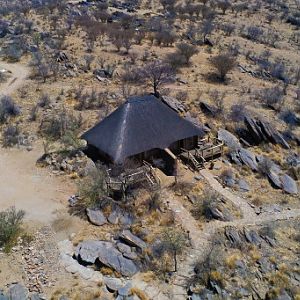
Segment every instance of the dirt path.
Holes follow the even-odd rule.
[[[48,171],[36,167],[36,161],[43,153],[41,145],[35,144],[32,151],[27,151],[23,149],[4,149],[0,147],[0,206],[2,210],[12,206],[26,211],[26,219],[29,220],[48,224],[54,217],[53,212],[60,209],[64,208],[69,195],[74,192],[69,183],[65,184],[64,179],[60,177],[50,176]],[[9,64],[4,62],[0,62],[0,67],[8,70],[13,74],[9,81],[0,86],[0,94],[8,95],[13,93],[24,84],[29,73],[29,69],[25,66],[21,64]]]
[[[235,205],[239,208],[240,208],[243,214],[243,216],[247,218],[248,220],[256,217],[256,215],[253,209],[246,201],[235,195],[229,190],[225,189],[216,179],[213,174],[206,169],[204,169],[200,171],[200,173],[213,189],[220,194],[224,196],[224,198],[228,199],[229,200]]]
[[[8,81],[0,85],[0,94],[9,95],[10,95],[14,92],[25,83],[26,79],[28,76],[30,72],[28,67],[18,63],[16,64],[12,64],[1,61],[0,62],[0,69],[5,69],[11,72],[12,76]]]
[[[230,190],[224,189],[221,185],[208,170],[201,170],[200,173],[210,185],[213,189],[221,194],[227,199],[231,201],[241,209],[243,213],[243,218],[230,222],[224,222],[215,220],[204,224],[203,228],[199,228],[199,223],[193,218],[188,210],[184,208],[181,201],[175,198],[169,199],[167,198],[169,207],[176,215],[176,219],[182,226],[185,231],[189,231],[189,237],[191,242],[191,246],[188,250],[185,260],[180,263],[177,274],[174,274],[172,290],[173,294],[172,296],[174,300],[179,300],[186,299],[186,279],[191,278],[194,272],[194,266],[197,261],[203,261],[209,252],[211,242],[213,237],[217,230],[229,226],[255,226],[274,221],[285,220],[300,217],[300,209],[285,210],[281,212],[256,215],[252,207],[243,199],[233,194]]]

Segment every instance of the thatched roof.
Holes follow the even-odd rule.
[[[182,118],[173,110],[154,96],[148,94],[147,96],[133,97],[129,98],[126,102],[104,119],[92,128],[83,134],[82,138],[90,144],[108,155],[114,162],[119,163],[123,162],[127,157],[157,148],[163,149],[168,147],[174,142],[190,137],[204,135],[203,130],[190,122]]]

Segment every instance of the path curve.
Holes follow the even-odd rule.
[[[0,94],[9,95],[13,93],[24,84],[26,80],[30,73],[30,71],[28,67],[22,64],[18,63],[8,63],[1,61],[0,62],[0,69],[5,69],[9,71],[12,75],[12,77],[6,82],[1,84],[0,87]]]
[[[223,187],[210,171],[206,169],[202,169],[204,170],[200,170],[200,173],[213,189],[220,194],[225,198],[229,200],[236,206],[241,209],[243,216],[248,219],[254,218],[257,216],[256,215],[253,209],[247,201],[233,194],[230,190],[223,188]]]
[[[287,220],[300,217],[300,209],[294,209],[273,213],[263,213],[259,215],[255,214],[254,210],[247,201],[235,195],[229,189],[224,189],[209,170],[204,169],[199,172],[212,188],[229,200],[233,202],[236,206],[240,207],[243,213],[243,218],[227,222],[214,220],[204,224],[202,228],[199,227],[199,223],[194,219],[189,211],[183,206],[179,198],[165,198],[165,202],[168,206],[176,215],[176,219],[182,226],[185,231],[189,231],[189,236],[191,244],[185,259],[179,264],[178,271],[174,276],[172,282],[172,299],[177,300],[181,300],[186,299],[187,292],[186,289],[186,279],[191,278],[194,274],[194,266],[197,261],[203,261],[210,250],[212,239],[217,230],[229,226],[258,226],[273,221]]]

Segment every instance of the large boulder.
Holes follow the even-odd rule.
[[[275,188],[281,189],[282,188],[282,184],[278,174],[271,170],[267,175],[268,178],[272,186]]]
[[[261,131],[260,127],[257,126],[256,121],[256,120],[248,116],[246,116],[244,120],[244,122],[247,128],[250,135],[250,137],[253,141],[253,142],[258,144],[262,142],[263,140],[263,135]]]
[[[204,102],[200,102],[200,108],[204,114],[214,117],[212,116],[216,116],[217,112],[217,109],[214,107]]]
[[[113,269],[124,276],[133,276],[138,270],[135,264],[131,260],[124,257],[120,251],[116,249],[113,243],[105,241],[85,241],[80,243],[77,248],[75,252],[75,256],[79,261],[81,260],[86,263],[94,264],[97,260],[103,265],[109,267]]]
[[[258,171],[258,165],[255,154],[254,154],[250,151],[246,149],[242,148],[237,152],[239,153],[239,157],[243,164],[247,165],[249,167],[254,171]]]
[[[133,234],[128,230],[123,230],[119,237],[122,240],[126,243],[134,247],[140,248],[141,249],[145,249],[147,246],[147,244],[141,239]]]
[[[22,300],[27,299],[28,295],[28,290],[22,285],[18,283],[10,286],[8,293],[9,297],[10,300]]]
[[[162,96],[161,98],[163,102],[173,109],[175,111],[178,113],[181,113],[186,112],[187,109],[186,108],[183,103],[180,102],[180,101],[173,97],[167,96]]]
[[[298,194],[298,188],[297,184],[294,179],[292,179],[289,175],[285,174],[285,175],[280,176],[280,180],[282,185],[282,188],[286,193],[291,194]]]
[[[224,142],[226,146],[230,147],[229,148],[237,150],[241,148],[241,145],[238,139],[233,134],[228,131],[224,129],[220,129],[218,132],[218,139]]]
[[[261,244],[261,240],[262,241],[260,237],[256,231],[255,230],[251,230],[246,228],[244,228],[244,235],[247,242],[253,244],[257,245]]]
[[[106,286],[108,290],[112,292],[116,292],[116,291],[124,286],[124,284],[121,279],[117,278],[105,277],[103,279]]]
[[[99,226],[101,226],[107,223],[107,219],[106,218],[102,212],[101,210],[94,210],[87,208],[86,210],[89,221],[93,224]]]
[[[240,191],[243,192],[248,192],[250,191],[250,187],[248,183],[243,179],[240,179],[238,182],[238,186]]]

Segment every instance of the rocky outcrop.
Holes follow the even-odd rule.
[[[246,116],[244,120],[244,122],[248,130],[248,134],[247,138],[253,142],[251,143],[258,144],[259,144],[264,141],[265,142],[270,142],[274,144],[278,144],[282,146],[282,147],[286,149],[290,149],[289,145],[282,135],[270,124],[260,119],[255,119],[248,116]]]
[[[123,241],[132,246],[135,247],[142,249],[145,249],[147,246],[147,244],[142,240],[138,237],[133,234],[128,230],[124,230],[120,235],[119,238]]]
[[[178,113],[183,113],[187,111],[187,110],[183,103],[180,102],[180,101],[173,97],[167,96],[162,96],[161,98],[163,102],[173,109],[175,111]]]
[[[124,257],[120,251],[115,248],[113,243],[105,241],[84,241],[78,245],[75,251],[75,256],[78,261],[88,264],[92,264],[99,263],[102,265],[109,267],[113,269],[124,276],[133,276],[138,270],[135,264],[131,260]]]
[[[238,184],[238,187],[241,192],[248,192],[250,191],[250,187],[249,185],[245,180],[241,179],[240,179],[237,184]]]
[[[19,283],[14,283],[9,286],[7,293],[6,293],[0,289],[0,300],[41,300],[46,298],[36,293],[29,293],[28,289],[21,284]]]
[[[294,195],[298,194],[298,188],[297,183],[290,175],[284,174],[279,165],[275,164],[274,162],[270,161],[271,165],[269,170],[264,170],[268,179],[270,183],[274,188],[281,189],[285,192],[289,194],[294,194]],[[259,171],[259,164],[265,159],[261,156],[257,156],[249,150],[242,148],[237,151],[230,154],[231,160],[235,163],[239,165],[243,164],[247,166],[252,170],[256,172]]]
[[[207,115],[212,117],[216,116],[217,112],[217,109],[214,107],[204,102],[200,102],[200,108],[203,113]]]

